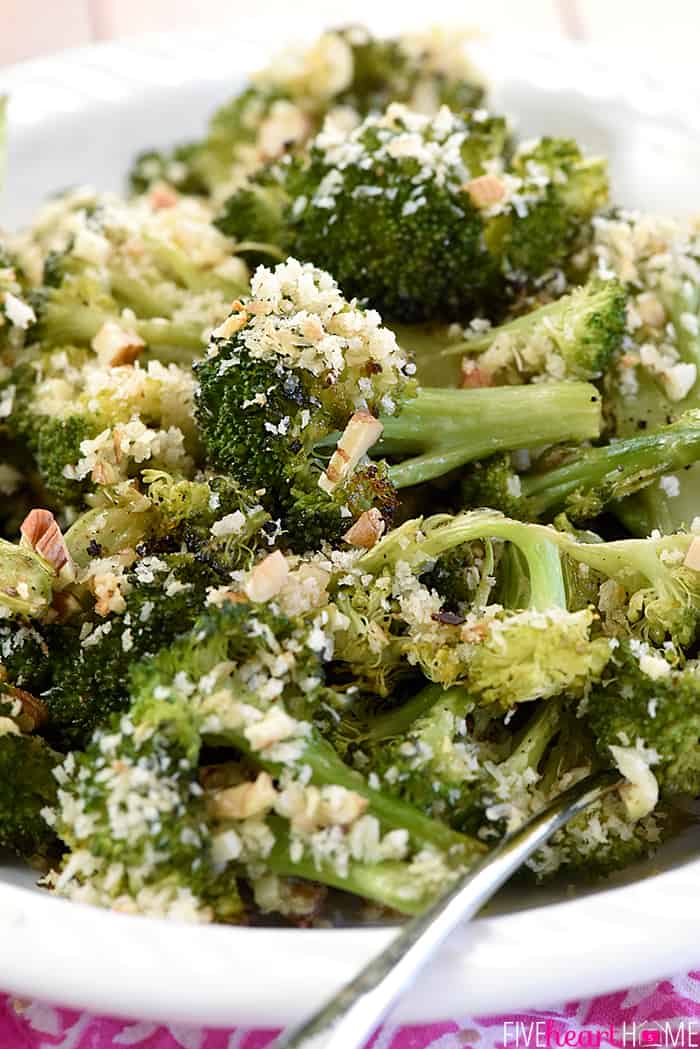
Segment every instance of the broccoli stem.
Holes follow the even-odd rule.
[[[554,469],[521,477],[521,494],[527,501],[529,512],[536,518],[564,507],[569,496],[578,490],[585,494],[602,487],[601,498],[606,502],[611,495],[621,498],[645,487],[664,474],[683,468],[700,459],[700,410],[687,413],[677,422],[656,432],[617,441],[605,446],[579,452],[574,460]]]
[[[551,699],[540,704],[536,712],[523,729],[509,757],[499,765],[499,770],[504,770],[507,774],[523,775],[529,768],[536,771],[549,745],[559,730],[560,724],[560,707],[557,699]]]
[[[547,329],[553,337],[570,310],[571,296],[566,295],[556,300],[495,327],[486,327],[482,333],[475,333],[460,341],[450,343],[441,351],[440,356],[446,357],[459,356],[466,354],[481,354],[491,347],[496,337],[506,335],[527,338],[537,326],[545,322]]]
[[[529,608],[543,610],[555,607],[566,608],[565,586],[561,560],[555,544],[558,534],[548,528],[531,525],[500,516],[492,511],[475,511],[455,517],[448,515],[438,515],[425,521],[411,521],[397,529],[359,559],[356,565],[365,571],[376,573],[386,564],[398,560],[407,561],[416,572],[422,566],[435,560],[449,549],[474,540],[498,538],[512,543],[524,556],[527,566],[530,584]]]
[[[621,396],[619,391],[613,391],[612,403],[618,415],[618,430],[622,437],[641,420],[646,425],[661,425],[677,415],[680,408],[686,415],[691,411],[700,410],[700,333],[694,332],[694,326],[684,323],[686,313],[700,319],[700,288],[689,281],[684,281],[681,289],[664,302],[675,333],[675,343],[681,362],[695,366],[699,376],[686,397],[679,403],[671,402],[659,386],[658,382],[642,371],[638,378],[638,388],[633,399]],[[614,514],[633,535],[643,537],[658,529],[663,534],[671,534],[680,528],[688,526],[696,515],[697,491],[700,480],[700,465],[693,465],[679,476],[679,494],[671,496],[658,486],[628,495],[613,507]]]
[[[465,708],[469,702],[469,692],[463,685],[456,685],[446,689],[441,684],[429,684],[415,695],[399,706],[372,720],[366,731],[361,733],[362,742],[373,743],[388,739],[404,736],[415,720],[427,713],[439,701],[463,700]]]
[[[265,862],[271,872],[280,876],[298,877],[314,882],[319,882],[374,901],[408,915],[416,914],[422,911],[433,898],[435,894],[421,885],[409,863],[395,860],[372,864],[350,860],[345,877],[331,864],[317,863],[306,854],[300,859],[292,859],[290,853],[290,838],[288,830],[283,821],[273,817],[269,821],[275,832],[275,843]]]
[[[423,847],[433,847],[459,862],[469,861],[483,854],[485,847],[477,840],[451,830],[448,826],[426,816],[411,805],[367,786],[363,777],[344,763],[326,741],[314,736],[306,742],[299,766],[308,766],[311,770],[310,782],[316,786],[339,785],[360,795],[369,802],[369,812],[377,818],[385,829],[406,829],[413,841]],[[279,777],[285,769],[283,765],[266,759],[251,748],[245,736],[229,730],[206,736],[208,741],[234,747],[242,752],[274,777]]]
[[[194,354],[201,354],[205,346],[204,333],[200,324],[174,321],[159,317],[129,321],[129,324],[144,341],[153,353],[165,362],[185,360],[190,364]],[[119,318],[89,306],[72,305],[68,307],[49,301],[42,316],[41,327],[49,336],[53,345],[89,345],[104,323]]]
[[[400,489],[439,477],[453,469],[496,452],[567,441],[582,441],[596,438],[600,431],[600,396],[594,387],[586,383],[564,382],[517,387],[503,387],[469,390],[422,388],[414,399],[409,401],[397,417],[382,418],[384,429],[381,440],[375,447],[376,454],[393,457],[418,453],[391,467],[389,473],[393,484]]]

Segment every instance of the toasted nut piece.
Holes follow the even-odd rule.
[[[60,528],[53,515],[50,511],[43,509],[34,509],[25,518],[20,529],[23,543],[41,555],[54,569],[57,575],[62,574],[69,578],[74,578],[75,572],[73,562]]]
[[[219,791],[212,800],[211,811],[216,818],[240,820],[267,813],[273,808],[277,796],[270,774],[261,771],[254,782],[247,782]]]
[[[364,814],[370,803],[367,799],[353,791],[338,785],[328,785],[321,791],[321,803],[319,811],[319,819],[321,826],[332,825],[348,826]]]
[[[152,187],[148,197],[149,205],[155,210],[161,210],[170,208],[176,205],[179,199],[179,195],[171,186],[166,183],[158,183]]]
[[[0,716],[0,738],[4,735],[20,735],[21,733],[17,723],[11,718],[3,716]]]
[[[468,643],[479,643],[484,641],[487,637],[489,633],[489,628],[487,623],[482,622],[474,624],[466,624],[462,627],[461,634],[462,640]]]
[[[265,602],[277,595],[285,584],[289,574],[289,567],[286,559],[280,551],[274,551],[252,569],[249,579],[245,586],[245,593],[252,602]]]
[[[695,537],[691,542],[683,562],[684,567],[686,567],[696,571],[700,571],[700,537]]]
[[[492,385],[492,379],[488,372],[479,367],[475,362],[465,357],[462,363],[462,376],[460,386],[463,389],[467,389],[489,387]]]
[[[217,589],[209,591],[207,597],[207,604],[212,605],[219,606],[225,603],[241,604],[245,603],[249,603],[250,599],[244,592],[228,589],[222,587]]]
[[[627,746],[611,746],[610,750],[615,764],[627,781],[619,790],[620,796],[631,819],[636,821],[649,814],[656,807],[659,797],[659,786],[652,770],[642,756],[635,748]]]
[[[103,486],[108,486],[116,483],[119,477],[118,473],[115,467],[110,464],[102,462],[96,462],[91,471],[91,479],[97,484]]]
[[[325,473],[321,475],[318,484],[321,489],[329,494],[347,477],[351,474],[361,459],[383,433],[383,424],[369,413],[364,411],[358,411],[353,414],[338,442],[336,449],[331,458]]]
[[[10,689],[11,695],[21,703],[22,709],[20,714],[16,720],[21,731],[25,733],[31,733],[48,721],[48,710],[44,702],[27,691],[11,685]]]
[[[110,571],[95,574],[89,581],[89,587],[96,598],[95,610],[98,615],[105,616],[111,613],[122,614],[126,609],[126,603],[120,587],[120,579],[116,573]]]
[[[379,510],[372,507],[370,510],[363,512],[357,520],[346,532],[343,537],[346,542],[353,546],[371,549],[381,537],[385,530],[385,523]]]
[[[126,330],[113,321],[106,321],[91,341],[91,346],[95,351],[101,363],[109,367],[132,364],[145,349],[146,344],[135,332]]]
[[[476,208],[485,209],[499,202],[504,196],[506,191],[505,186],[501,179],[494,175],[485,174],[469,181],[462,187],[468,194]]]
[[[213,330],[212,335],[217,338],[230,338],[248,324],[249,316],[245,311],[232,314],[221,323],[217,328]]]
[[[112,434],[112,442],[114,450],[116,464],[119,465],[122,460],[122,431],[116,426]]]
[[[644,324],[654,328],[663,328],[666,321],[666,313],[664,307],[656,296],[650,292],[646,292],[639,295],[636,300],[636,305],[638,313]]]
[[[244,730],[246,737],[254,750],[262,750],[276,743],[281,742],[295,735],[297,731],[297,722],[292,718],[280,707],[276,706],[269,709],[261,720],[248,725]]]

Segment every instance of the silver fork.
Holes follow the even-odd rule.
[[[423,913],[408,922],[386,948],[310,1018],[281,1035],[270,1049],[347,1049],[360,1049],[437,950],[457,927],[477,912],[533,853],[570,820],[623,782],[618,771],[604,771],[581,781],[558,796],[551,804],[506,838],[473,869],[467,873]]]

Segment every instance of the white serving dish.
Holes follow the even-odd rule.
[[[0,988],[100,1012],[179,1022],[271,1026],[297,1019],[345,981],[393,935],[389,928],[301,930],[189,926],[115,914],[55,899],[34,887],[34,875],[0,858]],[[629,872],[619,884],[570,895],[565,889],[505,894],[489,913],[452,938],[427,975],[397,1009],[397,1020],[420,1022],[549,1004],[645,981],[700,964],[699,859],[694,858],[700,832],[692,828],[645,868]],[[102,188],[119,188],[132,155],[141,148],[183,140],[200,132],[212,107],[229,95],[245,72],[264,63],[275,41],[237,37],[235,77],[231,75],[231,39],[198,34],[153,36],[134,41],[87,48],[0,71],[0,92],[10,92],[10,160],[0,224],[21,225],[48,193],[72,184],[90,182]],[[567,133],[610,156],[616,197],[628,205],[677,212],[694,211],[700,158],[700,99],[686,88],[675,90],[616,56],[560,42],[506,39],[479,45],[481,65],[492,78],[494,103],[516,118],[523,133]]]

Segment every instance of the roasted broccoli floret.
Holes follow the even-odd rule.
[[[355,677],[367,679],[377,687],[406,665],[419,666],[427,677],[444,685],[464,682],[477,703],[501,705],[505,710],[521,702],[582,690],[589,680],[599,677],[611,653],[608,639],[590,637],[595,616],[591,609],[568,612],[560,555],[545,529],[509,520],[491,511],[478,511],[455,517],[444,515],[409,521],[362,555],[339,581],[332,597],[345,619],[335,639],[335,659],[349,662]],[[473,608],[460,615],[443,614],[441,597],[420,582],[419,575],[447,551],[470,541],[500,539],[512,545],[524,560],[521,588],[526,596],[508,609],[497,603]],[[367,576],[373,577],[370,587],[366,585]]]
[[[375,414],[394,411],[397,399],[410,391],[410,365],[389,331],[382,327],[379,316],[344,300],[331,276],[291,259],[270,271],[260,267],[253,278],[253,294],[214,334],[208,356],[194,368],[197,377],[196,416],[211,466],[231,474],[258,495],[263,505],[282,521],[291,541],[308,548],[339,537],[363,511],[374,506],[390,510],[394,498],[383,468],[360,462],[382,431]],[[317,443],[337,430],[344,432],[329,463],[316,450]]]
[[[596,754],[592,738],[571,709],[555,699],[540,705],[523,727],[517,730],[512,740],[512,750],[506,759],[486,766],[481,801],[484,818],[480,833],[484,840],[494,839],[506,831],[512,831],[543,808],[564,790],[606,764]],[[631,810],[620,791],[608,794],[556,833],[526,864],[526,870],[534,873],[539,881],[557,874],[565,874],[587,879],[606,876],[650,855],[662,839],[664,813]],[[621,791],[631,789],[626,784]]]
[[[569,379],[591,380],[599,378],[605,373],[612,357],[620,348],[625,330],[627,297],[623,287],[617,280],[594,278],[586,284],[550,303],[494,328],[486,327],[481,322],[476,331],[467,330],[465,341],[451,344],[442,353],[448,356],[463,355],[462,368],[466,380],[478,374],[478,385]]]
[[[45,712],[41,703],[26,692],[0,681],[0,846],[34,862],[45,860],[51,852],[55,852],[56,840],[41,812],[55,801],[57,787],[52,771],[60,762],[61,756],[50,748],[42,738],[30,734],[44,721]]]
[[[605,166],[601,161],[584,159],[572,141],[542,140],[528,151],[519,151],[510,165],[506,156],[507,128],[504,120],[480,112],[457,114],[446,108],[429,118],[393,103],[382,116],[370,116],[350,132],[329,121],[310,147],[308,158],[289,159],[262,175],[262,193],[279,204],[279,190],[287,192],[288,202],[278,236],[281,248],[332,272],[348,295],[364,296],[388,317],[403,321],[459,317],[475,310],[502,311],[512,291],[561,267],[590,236],[589,218],[605,201]],[[266,222],[257,230],[249,205],[250,185],[231,195],[216,223],[225,232],[245,240],[262,240],[271,233]],[[272,199],[271,179],[275,176],[278,184]]]
[[[235,921],[243,911],[234,876],[218,858],[207,819],[207,802],[197,776],[202,716],[182,696],[153,701],[148,708],[120,715],[99,732],[83,754],[69,755],[59,772],[59,787],[56,806],[46,815],[69,850],[61,868],[52,877],[54,890],[71,898],[119,910],[194,921]]]
[[[543,137],[522,145],[516,151],[506,172],[516,179],[515,196],[526,203],[523,208],[516,199],[509,207],[495,209],[497,213],[486,221],[484,234],[490,255],[499,259],[510,280],[523,285],[558,268],[577,270],[576,254],[590,244],[592,234],[591,219],[606,205],[608,198],[607,164],[602,158],[585,156],[573,139]],[[492,202],[486,201],[487,216]]]
[[[449,520],[444,533],[448,537],[453,529],[466,538],[473,538],[470,519],[489,521],[489,535],[508,538],[514,533],[527,535],[529,543],[543,542],[555,545],[569,562],[583,567],[583,571],[596,573],[599,586],[598,608],[607,620],[610,631],[633,635],[659,644],[668,640],[683,648],[692,645],[697,634],[700,609],[700,573],[694,566],[697,562],[697,539],[692,533],[677,533],[666,536],[657,535],[644,539],[628,539],[605,542],[591,532],[580,538],[568,531],[560,531],[548,526],[518,522],[484,510],[463,515],[464,530],[458,517],[450,528]],[[442,529],[436,528],[434,542],[428,537],[425,549],[440,549]],[[365,557],[381,555],[382,543]]]
[[[667,798],[681,794],[700,795],[700,676],[695,661],[683,666],[673,665],[672,653],[641,642],[621,642],[603,679],[591,690],[583,709],[583,716],[593,732],[598,749],[603,757],[614,762],[630,780],[646,790],[640,801],[646,800],[649,811],[656,803],[657,784],[662,796]],[[635,778],[634,763],[639,770]]]
[[[170,151],[146,150],[136,155],[129,173],[128,180],[130,189],[137,195],[145,194],[153,187],[163,183],[184,194],[193,195],[207,194],[206,184],[196,170],[198,155],[201,147],[198,142],[180,144]]]
[[[196,415],[209,461],[215,469],[229,472],[255,493],[274,517],[280,517],[290,543],[305,550],[340,538],[358,516],[371,509],[390,521],[396,500],[393,490],[431,479],[491,450],[597,435],[599,426],[599,395],[587,384],[566,383],[516,390],[421,390],[416,393],[411,376],[413,367],[377,314],[344,299],[330,275],[291,259],[271,271],[260,267],[253,278],[253,298],[240,303],[231,317],[214,334],[208,357],[194,367],[197,376]],[[378,451],[400,461],[389,468],[364,458],[382,434]],[[502,426],[503,417],[511,419],[508,430]]]
[[[145,463],[186,476],[192,474],[199,450],[192,410],[194,385],[191,373],[175,364],[164,365],[159,362],[110,364],[91,351],[69,347],[35,353],[15,367],[11,375],[14,394],[7,424],[10,433],[31,451],[40,477],[52,499],[80,506],[88,492],[117,484],[137,474]]]
[[[497,118],[479,121],[445,112],[432,119],[411,113],[402,106],[392,105],[384,118],[371,117],[350,134],[328,126],[312,144],[309,162],[289,163],[279,169],[278,179],[288,198],[280,240],[297,257],[310,260],[333,273],[348,294],[365,296],[387,316],[413,321],[434,315],[439,305],[443,316],[456,313],[488,296],[493,286],[498,294],[498,277],[480,243],[482,224],[469,194],[461,188],[470,177],[483,174],[484,165],[500,155],[507,134],[505,122]],[[263,231],[244,222],[257,216],[241,214],[251,189],[245,188],[230,198],[216,224],[226,232],[237,230],[241,239],[262,239]],[[413,151],[400,152],[400,144],[414,141]],[[266,194],[270,197],[269,178],[266,173]],[[438,252],[443,262],[435,266]]]
[[[392,710],[371,720],[356,742],[355,759],[364,768],[381,784],[381,789],[398,796],[458,830],[476,835],[483,821],[483,780],[487,764],[501,760],[510,748],[512,735],[503,725],[503,718],[481,710],[462,685],[445,690],[434,684]]]
[[[385,39],[375,38],[362,26],[350,26],[325,32],[308,47],[294,48],[277,57],[264,69],[253,75],[251,83],[214,113],[204,140],[178,146],[171,152],[148,151],[137,158],[129,180],[137,193],[162,180],[186,193],[211,193],[219,200],[248,173],[305,143],[319,129],[324,117],[331,112],[351,125],[368,113],[384,109],[390,101],[403,101],[420,110],[432,113],[445,103],[457,110],[474,108],[481,103],[485,89],[466,52],[466,39],[463,34],[438,32]]]
[[[18,259],[33,273],[34,289],[29,299],[37,318],[29,333],[47,346],[94,346],[115,363],[127,363],[143,352],[162,359],[189,362],[203,351],[209,331],[226,316],[231,300],[247,289],[248,271],[244,262],[233,254],[234,244],[212,225],[210,208],[203,202],[180,196],[172,190],[163,188],[127,203],[114,195],[75,190],[48,205],[28,232],[16,238]]]
[[[499,712],[477,706],[460,685],[442,692],[438,686],[430,686],[391,711],[370,720],[356,742],[362,767],[378,779],[381,789],[405,799],[463,831],[476,834],[487,842],[515,829],[568,786],[603,765],[610,757],[598,757],[587,729],[559,698],[528,705],[526,721],[519,717],[517,727],[508,726]],[[661,827],[657,817],[630,813],[623,800],[614,794],[572,822],[526,864],[541,879],[563,871],[585,877],[605,875],[649,854],[660,839]]]
[[[521,519],[551,519],[562,511],[573,524],[595,518],[612,500],[620,500],[653,484],[661,478],[686,469],[700,458],[700,411],[688,411],[675,422],[654,432],[617,440],[596,448],[562,448],[547,454],[527,473],[517,474],[506,455],[494,457],[472,466],[462,485],[462,496],[466,505],[495,507]]]
[[[114,711],[123,710],[127,702],[129,668],[136,660],[153,655],[190,627],[205,606],[207,588],[224,581],[198,562],[192,554],[148,555],[136,562],[131,570],[120,569],[118,558],[92,564],[86,585],[92,589],[96,599],[92,617],[47,628],[44,633],[51,653],[49,680],[40,694],[50,713],[45,735],[55,744],[65,749],[86,746],[96,727],[104,723]]]
[[[99,850],[105,849],[108,861],[123,861],[133,848],[143,849],[149,836],[149,817],[116,834],[113,821],[123,816],[113,791],[123,792],[120,776],[131,777],[134,764],[129,752],[145,739],[164,744],[176,733],[186,738],[185,760],[147,763],[147,772],[170,783],[166,816],[162,821],[164,839],[160,862],[147,864],[140,876],[160,884],[166,875],[178,886],[181,869],[170,815],[182,810],[182,797],[201,796],[194,765],[201,741],[242,754],[258,771],[234,786],[212,792],[207,808],[210,838],[204,850],[218,872],[246,872],[313,877],[410,912],[423,906],[458,865],[481,852],[480,844],[426,818],[414,808],[368,787],[361,776],[343,764],[328,745],[315,734],[308,720],[323,691],[323,673],[315,627],[290,619],[273,606],[226,602],[199,618],[190,635],[133,668],[131,679],[133,704],[120,732],[99,740],[83,761],[89,772],[78,773],[59,797],[58,832],[73,849],[56,884],[61,891],[80,898],[86,875],[92,886],[105,867]],[[93,835],[77,832],[74,816],[86,784],[103,783],[95,800],[95,819],[101,823],[97,855],[92,850]],[[89,777],[107,747],[115,748],[116,777]],[[431,848],[432,869],[421,877],[419,867]],[[125,884],[126,896],[138,895],[139,885]],[[151,780],[148,795],[158,785]]]

